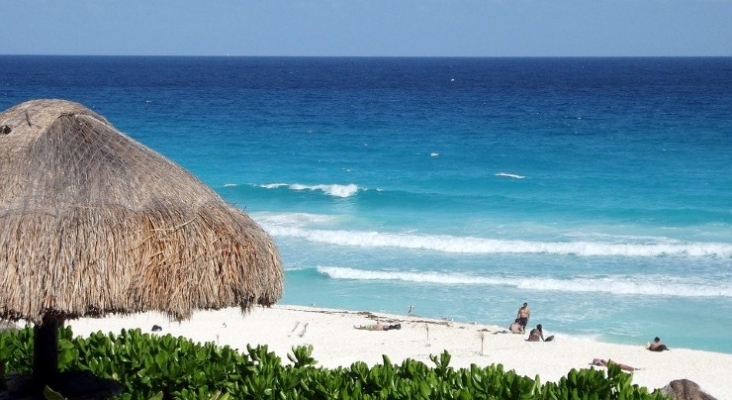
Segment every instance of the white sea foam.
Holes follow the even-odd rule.
[[[500,285],[504,283],[505,279],[491,278],[484,278],[466,275],[456,274],[447,274],[435,272],[384,271],[362,270],[344,267],[340,267],[318,266],[317,271],[333,279],[370,280],[395,280],[411,282],[444,284],[449,285]]]
[[[589,277],[574,278],[569,280],[564,280],[549,278],[541,278],[519,279],[516,285],[519,289],[532,290],[593,293],[605,293],[623,295],[645,295],[691,297],[732,297],[732,287],[722,287],[715,281],[686,278],[670,277],[655,275],[644,275],[636,276],[618,275],[620,276]]]
[[[616,243],[583,241],[553,242],[493,239],[442,235],[423,235],[388,233],[369,231],[303,229],[293,225],[285,226],[263,222],[265,229],[274,236],[295,237],[314,242],[345,246],[374,247],[387,247],[436,251],[450,253],[485,254],[548,254],[586,256],[653,257],[666,256],[689,257],[709,257],[732,258],[732,244],[720,243],[664,241],[637,243]]]
[[[349,184],[345,185],[335,184],[306,185],[297,183],[293,184],[279,183],[274,183],[270,184],[266,184],[260,185],[261,188],[274,189],[282,187],[287,187],[292,190],[299,191],[307,190],[314,191],[321,191],[328,195],[336,197],[343,197],[343,198],[352,196],[358,192],[360,188],[354,184]]]
[[[494,286],[507,286],[525,290],[565,292],[603,293],[621,295],[673,296],[680,297],[732,297],[732,288],[719,286],[716,281],[690,278],[683,279],[656,275],[640,275],[634,276],[622,275],[595,277],[581,277],[564,280],[546,277],[504,276],[500,277],[482,276],[455,273],[371,270],[362,270],[344,267],[320,266],[316,270],[332,279],[400,281],[418,283],[445,285]]]
[[[238,185],[234,183],[233,183],[227,183],[222,186],[227,187],[234,187]]]
[[[321,224],[333,223],[334,221],[338,221],[341,217],[333,215],[324,214],[302,213],[283,213],[259,212],[257,213],[251,213],[250,216],[261,225],[266,226],[289,227],[300,227],[304,225]]]
[[[525,177],[525,176],[509,173],[500,172],[495,174],[495,176],[501,177],[505,177],[517,179],[524,179]]]

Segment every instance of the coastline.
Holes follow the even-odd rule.
[[[728,378],[728,372],[732,367],[732,355],[728,354],[676,348],[660,353],[648,351],[642,343],[637,346],[604,343],[558,335],[552,342],[526,342],[528,334],[518,335],[503,332],[507,329],[497,326],[459,323],[418,317],[285,305],[276,305],[269,308],[256,307],[244,316],[237,307],[215,311],[199,311],[188,321],[171,323],[165,315],[153,312],[96,319],[88,318],[68,321],[75,335],[85,336],[95,331],[110,332],[139,328],[145,333],[186,337],[197,342],[212,342],[245,351],[247,346],[266,345],[287,363],[287,355],[294,346],[312,345],[316,365],[328,368],[347,366],[356,361],[363,361],[370,365],[383,363],[382,355],[387,355],[393,363],[398,363],[407,358],[421,361],[430,366],[434,365],[429,357],[447,351],[451,354],[450,366],[454,368],[468,367],[474,363],[480,366],[503,364],[504,368],[532,378],[539,376],[542,382],[557,381],[572,369],[590,368],[593,358],[609,359],[638,368],[633,374],[633,383],[653,390],[664,386],[674,379],[688,379],[697,383],[706,392],[719,399],[732,398],[732,383]],[[377,321],[387,324],[401,323],[401,329],[386,331],[356,330],[353,326],[373,324]],[[152,332],[152,325],[160,326],[162,331]]]
[[[310,58],[197,59],[193,69],[189,59],[154,57],[93,58],[7,57],[2,69],[16,78],[3,101],[9,107],[55,88],[53,97],[75,100],[103,115],[120,130],[189,170],[230,204],[245,211],[274,238],[285,263],[285,295],[278,303],[365,310],[405,315],[410,304],[418,315],[507,326],[522,301],[532,304],[532,323],[543,322],[548,334],[637,346],[659,334],[674,350],[679,347],[732,354],[732,292],[730,272],[732,225],[727,206],[732,182],[731,137],[721,120],[732,88],[729,60],[614,59],[385,59]],[[264,99],[276,105],[277,114],[262,106]],[[638,81],[643,78],[646,92],[638,98]],[[299,71],[281,85],[284,71]],[[159,77],[168,77],[162,91]]]

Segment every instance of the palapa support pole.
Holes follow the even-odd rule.
[[[59,327],[63,325],[64,320],[47,314],[43,316],[42,324],[34,326],[34,355],[33,374],[36,384],[41,388],[54,380],[58,373],[58,349],[59,335],[58,331]]]

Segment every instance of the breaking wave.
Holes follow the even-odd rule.
[[[339,230],[302,229],[298,227],[269,224],[264,220],[264,228],[274,236],[298,238],[313,242],[344,246],[352,246],[376,248],[383,247],[436,251],[448,253],[487,254],[545,254],[587,256],[656,257],[663,256],[732,258],[732,244],[697,242],[684,242],[668,239],[664,241],[633,243],[620,243],[585,241],[581,240],[562,242],[492,239],[473,237],[464,237],[445,235],[425,235]]]
[[[526,177],[524,176],[510,173],[498,172],[500,173],[496,173],[495,176],[502,177],[504,177],[516,179],[523,179]]]
[[[293,184],[281,183],[272,183],[270,184],[264,184],[259,186],[266,189],[275,189],[285,187],[291,190],[298,191],[303,191],[307,190],[312,191],[319,191],[331,196],[344,198],[354,196],[361,188],[354,184],[339,185],[341,184],[329,184],[307,185],[297,183]]]
[[[493,286],[515,287],[523,290],[602,293],[621,295],[640,295],[690,297],[732,297],[732,288],[718,285],[716,281],[690,278],[683,278],[654,275],[622,275],[595,277],[590,276],[567,279],[558,279],[546,277],[500,276],[491,277],[454,273],[371,270],[363,270],[345,267],[319,266],[317,272],[331,279],[346,280],[399,281],[426,284],[449,285]]]

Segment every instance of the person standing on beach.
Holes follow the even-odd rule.
[[[518,322],[521,327],[521,333],[525,332],[526,327],[528,323],[530,316],[530,310],[528,306],[528,303],[525,302],[520,308],[517,313],[517,316]]]

